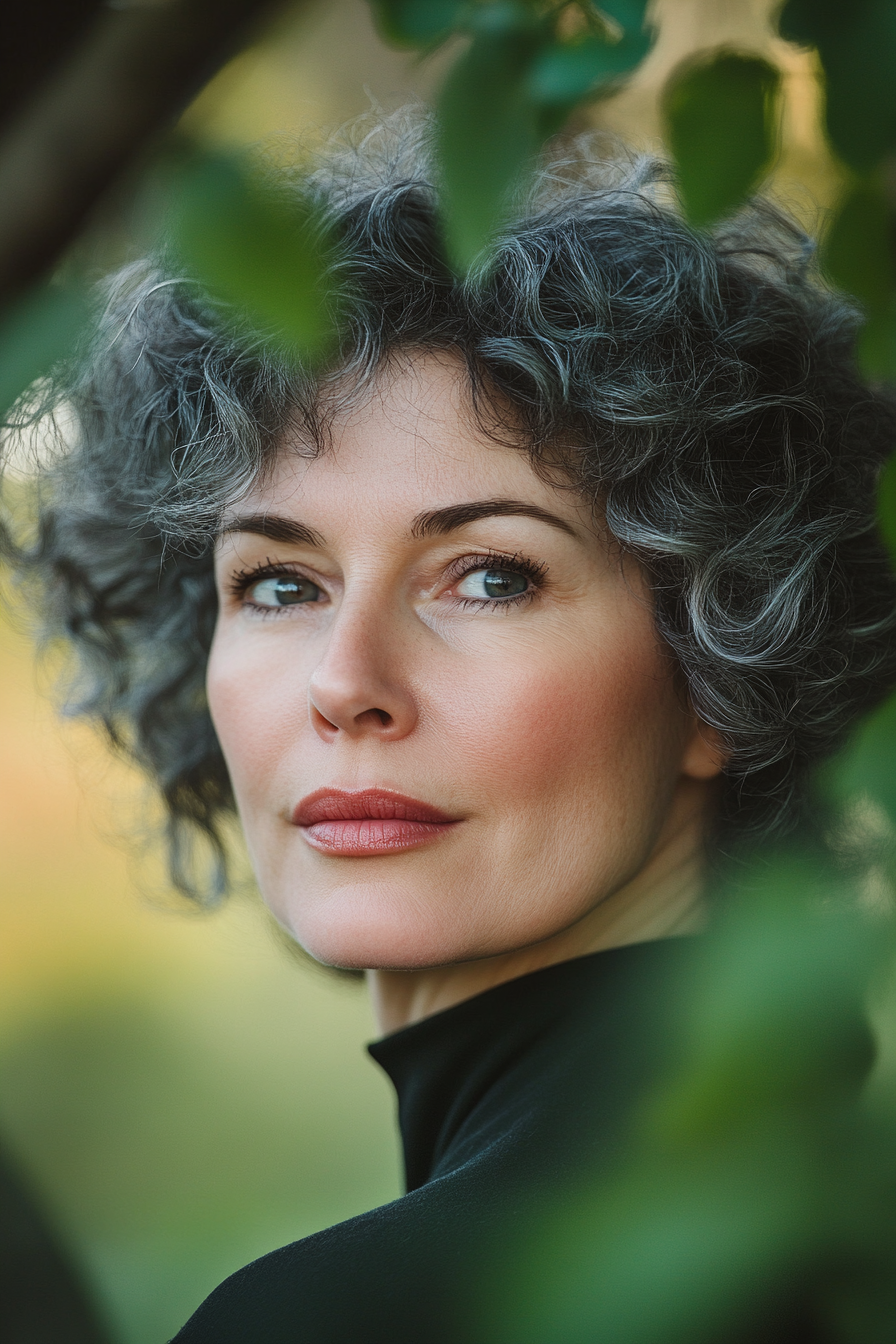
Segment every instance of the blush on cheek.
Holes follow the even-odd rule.
[[[487,697],[480,696],[474,731],[465,735],[467,749],[477,758],[475,774],[486,777],[498,796],[510,790],[520,803],[529,795],[554,796],[558,805],[583,789],[609,802],[629,778],[635,786],[650,792],[653,774],[667,772],[668,759],[681,751],[683,722],[669,671],[658,655],[654,639],[594,656],[557,657],[524,671],[514,666],[504,680],[491,677]]]
[[[597,657],[559,659],[510,678],[490,696],[492,712],[479,717],[477,735],[469,740],[465,768],[494,802],[510,863],[524,887],[529,876],[542,890],[531,890],[531,919],[574,920],[641,866],[657,837],[677,776],[685,723],[670,674],[650,630],[644,647],[616,647]],[[546,937],[556,929],[532,926],[531,937]]]

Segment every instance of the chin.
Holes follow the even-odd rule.
[[[348,970],[397,970],[412,971],[477,959],[506,950],[503,946],[492,947],[490,937],[477,938],[468,921],[462,931],[434,913],[423,911],[411,901],[399,905],[393,900],[379,900],[371,893],[348,894],[344,890],[316,907],[304,902],[299,910],[286,901],[275,913],[280,922],[309,954],[321,963]]]
[[[398,929],[391,921],[372,921],[362,926],[345,926],[342,922],[322,928],[316,925],[309,929],[302,920],[299,926],[288,924],[289,932],[313,958],[323,964],[346,970],[392,970],[415,971],[466,960],[476,955],[467,949],[450,946],[447,940],[430,936],[419,930]]]

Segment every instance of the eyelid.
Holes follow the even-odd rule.
[[[445,573],[452,582],[456,582],[479,569],[504,569],[525,574],[536,587],[542,586],[548,572],[547,564],[533,559],[520,552],[510,553],[489,550],[478,553],[467,553],[449,564]]]
[[[318,579],[313,577],[297,562],[274,562],[269,559],[261,564],[231,571],[226,581],[226,590],[234,599],[241,599],[252,586],[264,579],[285,576],[304,578],[322,587]]]
[[[548,573],[548,565],[521,552],[504,552],[492,549],[460,555],[447,565],[443,575],[450,585],[481,569],[506,569],[524,574],[531,582],[530,594],[543,586]],[[309,567],[296,561],[274,561],[269,558],[259,564],[232,570],[224,583],[225,590],[235,601],[244,601],[246,594],[251,587],[264,579],[285,576],[304,578],[320,587],[326,593],[326,584],[317,576],[309,572]],[[509,599],[501,599],[501,605],[507,605]],[[480,599],[462,599],[472,603]]]
[[[502,612],[507,613],[531,602],[544,587],[548,569],[544,562],[535,560],[518,552],[512,555],[491,550],[486,552],[458,557],[448,568],[450,576],[450,586],[454,586],[470,575],[483,570],[503,570],[518,573],[526,578],[528,586],[523,593],[505,597],[471,597],[456,591],[453,595],[453,601],[462,609],[472,611]]]

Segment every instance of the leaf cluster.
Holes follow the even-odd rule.
[[[782,35],[816,50],[823,72],[825,99],[825,124],[831,145],[846,171],[847,186],[824,243],[823,261],[832,281],[858,298],[866,319],[860,343],[860,358],[869,378],[896,380],[896,193],[893,176],[896,157],[896,8],[891,0],[861,0],[847,7],[832,0],[786,0],[781,17]]]
[[[693,955],[676,993],[653,1004],[676,1020],[664,1078],[642,1104],[623,1160],[517,1233],[500,1291],[485,1292],[491,1337],[505,1344],[585,1344],[604,1339],[620,1344],[710,1344],[771,1338],[821,1338],[842,1344],[885,1344],[891,1337],[896,1301],[892,1271],[896,1216],[896,1163],[892,1119],[873,1112],[858,1099],[859,1084],[874,1052],[863,1007],[868,985],[893,956],[893,922],[873,923],[845,900],[842,882],[809,854],[795,849],[742,877],[711,937]],[[791,1317],[793,1334],[780,1335],[774,1323],[783,1314]]]
[[[520,1234],[505,1281],[489,1297],[490,1339],[639,1344],[709,1341],[734,1320],[755,1324],[788,1276],[802,1280],[832,1339],[845,1344],[887,1344],[896,1334],[896,1116],[892,1106],[873,1112],[858,1097],[858,1080],[869,1059],[863,1000],[893,953],[892,914],[871,920],[861,905],[868,871],[896,882],[896,699],[872,716],[819,781],[819,793],[859,877],[794,850],[744,873],[681,998],[677,1050],[661,1085],[645,1102],[629,1152],[619,1168]],[[472,266],[496,231],[546,141],[584,104],[616,91],[646,57],[651,45],[647,0],[370,0],[380,32],[394,46],[424,54],[449,44],[455,54],[439,95],[437,144],[447,246],[459,273]],[[830,281],[854,295],[866,317],[858,355],[874,380],[896,379],[896,76],[896,5],[890,0],[786,0],[781,15],[782,34],[816,50],[826,93],[825,124],[847,184],[823,245],[822,260]],[[337,338],[339,317],[327,288],[332,241],[309,201],[276,192],[238,155],[196,153],[181,165],[167,229],[183,272],[275,348],[301,360],[323,359]],[[694,228],[711,227],[755,192],[775,160],[780,134],[780,73],[751,52],[706,50],[674,71],[661,95],[668,142],[678,167],[682,204]],[[53,284],[36,289],[9,310],[0,338],[0,394],[6,405],[70,345],[81,322],[83,298]],[[889,463],[881,482],[881,532],[896,558],[896,463]]]
[[[554,5],[530,0],[437,0],[374,0],[373,6],[383,37],[400,46],[427,52],[456,36],[463,45],[445,80],[438,102],[438,156],[443,188],[444,225],[450,257],[459,271],[469,268],[500,224],[513,194],[546,139],[561,128],[578,105],[616,91],[649,51],[650,37],[645,28],[646,0],[603,0],[599,7],[588,0],[564,0]]]
[[[797,848],[745,869],[682,997],[678,1051],[665,1082],[647,1099],[627,1159],[611,1174],[520,1232],[503,1280],[484,1292],[489,1339],[565,1344],[603,1339],[625,1344],[762,1337],[786,1284],[802,1284],[802,1316],[843,1344],[885,1344],[896,1330],[896,1120],[892,1105],[873,1115],[860,1099],[860,1082],[872,1052],[864,1010],[869,987],[894,960],[894,915],[865,913],[861,889],[871,874],[896,885],[896,699],[875,713],[819,781],[819,803],[849,859],[841,868]],[[384,36],[422,52],[456,37],[465,42],[443,86],[438,109],[447,234],[456,267],[469,267],[498,226],[509,199],[543,142],[581,102],[615,89],[646,53],[643,6],[575,6],[584,16],[571,35],[560,10],[534,4],[375,3]],[[896,7],[889,0],[788,0],[781,19],[784,35],[816,48],[826,83],[826,128],[849,181],[821,257],[830,281],[856,296],[865,314],[859,357],[870,378],[896,378],[894,216],[891,179],[896,141]],[[773,167],[780,141],[781,77],[778,68],[751,52],[711,48],[674,69],[662,93],[662,109],[685,212],[695,228],[711,227],[743,205]],[[896,460],[883,475],[881,525],[896,556]],[[878,819],[872,841],[856,820],[869,810]]]

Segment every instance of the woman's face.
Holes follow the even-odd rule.
[[[366,404],[336,418],[329,450],[310,459],[286,441],[271,477],[232,509],[216,549],[220,612],[208,670],[209,700],[263,896],[277,917],[316,958],[341,966],[409,969],[458,963],[527,947],[571,927],[640,872],[654,851],[684,780],[714,771],[674,683],[671,663],[655,632],[648,590],[636,566],[608,546],[577,495],[539,479],[522,452],[493,444],[472,426],[463,366],[450,356],[418,356],[385,373]]]

